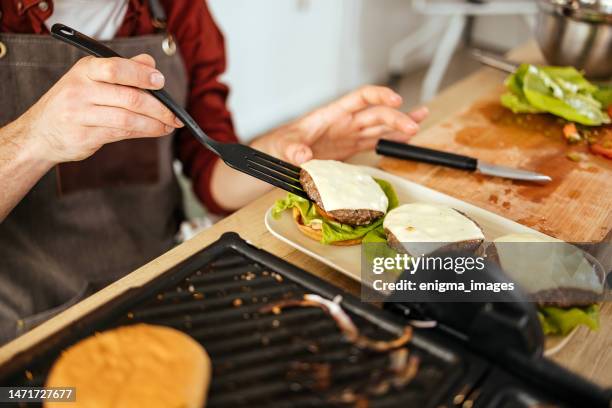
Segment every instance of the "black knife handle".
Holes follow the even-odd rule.
[[[376,152],[381,155],[402,159],[423,162],[436,165],[441,165],[454,168],[473,171],[477,169],[477,160],[470,157],[446,152],[382,139],[380,139],[376,147]]]

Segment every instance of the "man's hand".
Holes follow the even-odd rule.
[[[420,108],[407,114],[396,109],[402,104],[402,98],[389,88],[376,86],[365,86],[324,107],[320,108],[289,124],[255,141],[252,145],[297,165],[313,158],[343,160],[360,151],[373,149],[380,138],[384,138],[399,141],[406,141],[416,134],[419,128],[419,124],[428,114],[427,108]]]
[[[176,128],[182,126],[173,113],[153,97],[141,89],[161,89],[164,84],[164,77],[155,67],[155,62],[151,56],[142,54],[131,59],[86,57],[80,60],[34,105],[23,115],[16,120],[25,131],[23,136],[26,140],[18,141],[21,146],[31,149],[34,156],[41,157],[52,163],[80,160],[87,158],[105,144],[128,138],[153,137],[167,134]]]

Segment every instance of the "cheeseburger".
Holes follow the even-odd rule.
[[[283,210],[291,210],[295,222],[300,231],[309,237],[325,244],[338,245],[355,245],[360,243],[364,236],[381,225],[383,217],[389,209],[397,205],[397,198],[390,184],[382,180],[375,179],[360,167],[332,160],[311,160],[301,165],[300,181],[311,202],[289,193],[285,199],[277,202],[272,214],[277,217]]]

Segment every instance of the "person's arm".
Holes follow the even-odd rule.
[[[22,123],[14,122],[0,129],[0,198],[0,222],[3,220],[43,175],[50,170],[53,165],[29,138],[21,137],[28,134],[28,129]]]
[[[109,59],[88,57],[81,59],[45,94],[25,113],[11,123],[0,129],[0,223],[44,174],[55,165],[62,162],[81,160],[90,156],[104,144],[128,138],[155,137],[169,133],[182,125],[171,112],[153,97],[140,89],[158,89],[164,86],[164,77],[156,68],[153,59],[147,55],[140,55],[132,59],[114,58]]]
[[[226,212],[234,211],[246,205],[272,188],[272,186],[244,173],[235,170],[226,165],[222,160],[216,160],[212,169],[210,183],[210,194],[216,204]],[[281,127],[269,133],[254,140],[249,146],[259,150],[264,151],[276,157],[282,157],[282,156],[275,145],[274,141],[284,136],[297,135],[303,133],[294,123]],[[304,154],[295,150],[294,155]]]
[[[168,19],[168,29],[174,36],[184,62],[189,81],[189,91],[186,109],[208,136],[218,141],[232,143],[237,143],[238,139],[235,133],[231,115],[227,107],[229,88],[218,79],[226,70],[226,59],[224,39],[209,10],[206,1],[176,0],[163,0]],[[183,173],[191,179],[194,193],[210,212],[221,214],[233,209],[219,205],[211,193],[212,175],[221,162],[214,154],[197,141],[187,129],[180,129],[175,136],[176,155],[183,165]]]

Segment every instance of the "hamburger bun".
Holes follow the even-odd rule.
[[[322,229],[316,229],[310,226],[304,224],[302,218],[300,211],[295,206],[292,210],[292,217],[296,225],[301,232],[308,237],[321,243],[322,237]],[[333,242],[329,245],[340,246],[348,246],[359,245],[362,240],[360,239],[353,239],[349,240]],[[324,212],[317,206],[316,208],[321,216],[325,217]]]
[[[80,341],[63,352],[53,365],[45,383],[45,387],[75,387],[76,401],[71,403],[63,402],[47,402],[44,406],[49,408],[88,407],[104,408],[141,407],[170,407],[198,408],[205,406],[205,398],[210,380],[211,362],[206,352],[197,342],[187,335],[172,328],[143,324],[137,324],[118,328],[93,335]]]

